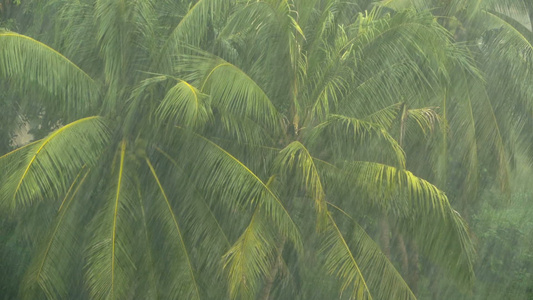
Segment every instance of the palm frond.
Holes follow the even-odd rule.
[[[261,281],[268,275],[276,257],[276,235],[272,228],[263,214],[261,207],[257,206],[248,226],[236,242],[224,256],[224,266],[228,273],[229,279],[229,290],[231,298],[253,299],[257,292]]]
[[[175,252],[180,253],[180,261],[175,258],[170,259],[169,262],[172,274],[176,278],[180,278],[179,284],[175,283],[176,287],[171,288],[171,293],[169,297],[174,298],[180,296],[189,299],[201,299],[200,290],[196,277],[194,267],[190,257],[189,251],[187,248],[182,231],[178,222],[177,216],[156,172],[149,159],[146,157],[146,162],[158,187],[161,199],[164,203],[160,209],[164,209],[165,213],[160,212],[160,217],[168,239],[167,243],[171,241],[173,245],[169,245]]]
[[[380,248],[361,226],[361,225],[343,210],[335,205],[328,203],[328,205],[332,206],[346,217],[350,222],[349,232],[345,235],[347,244],[360,268],[363,275],[364,275],[369,288],[376,299],[416,299],[416,297],[391,261],[387,258]]]
[[[219,14],[230,8],[232,3],[231,1],[224,1],[222,2],[214,0],[200,0],[193,4],[189,10],[181,20],[178,25],[174,28],[169,37],[169,42],[176,43],[185,43],[193,45],[199,45],[200,41],[204,38],[208,30],[208,23],[213,21],[215,12]],[[198,24],[204,24],[204,26],[198,26]],[[218,17],[222,17],[220,14]]]
[[[90,171],[83,168],[73,182],[60,205],[53,227],[49,234],[43,242],[37,253],[33,258],[27,271],[24,280],[24,284],[26,288],[22,290],[24,299],[33,299],[38,298],[38,294],[41,292],[45,295],[47,299],[61,299],[67,297],[69,281],[68,275],[69,264],[74,256],[74,251],[77,238],[75,232],[71,230],[73,221],[77,219],[76,214],[72,214],[70,207],[72,202],[88,175]]]
[[[157,267],[155,262],[158,254],[152,250],[150,246],[152,239],[151,233],[149,229],[149,219],[144,207],[143,196],[140,185],[138,183],[137,189],[139,204],[141,212],[140,217],[142,231],[141,244],[147,245],[145,255],[142,256],[142,261],[139,265],[147,271],[147,279],[140,283],[137,289],[136,294],[147,299],[152,298],[157,298],[161,293],[158,284],[158,276],[156,268]]]
[[[390,129],[393,122],[397,119],[401,109],[401,107],[405,104],[401,103],[396,103],[381,109],[366,116],[363,120],[365,120],[379,125],[388,130]]]
[[[409,234],[416,237],[420,242],[421,250],[443,266],[458,279],[457,283],[467,287],[472,284],[474,277],[473,268],[474,252],[467,225],[451,206],[445,194],[430,183],[406,170],[401,170],[381,164],[366,162],[352,162],[345,165],[347,171],[346,176],[350,181],[355,183],[374,204],[398,218]]]
[[[223,111],[227,111],[237,116],[241,116],[252,120],[263,126],[273,134],[281,132],[281,117],[270,99],[256,82],[240,69],[234,65],[224,61],[217,61],[215,65],[205,71],[207,75],[203,80],[201,91],[211,96],[211,102],[214,107],[220,107]]]
[[[324,233],[323,244],[320,250],[325,256],[325,266],[330,274],[335,274],[342,282],[341,289],[341,293],[349,292],[349,299],[365,300],[366,299],[373,299],[371,292],[362,273],[358,263],[354,256],[354,254],[348,245],[344,236],[335,222],[330,212],[327,212],[327,226]]]
[[[163,100],[157,109],[156,114],[159,120],[163,121],[170,121],[177,125],[192,129],[201,128],[213,117],[209,103],[209,97],[199,91],[193,86],[185,81],[180,81],[168,91]]]
[[[134,184],[134,165],[131,159],[127,159],[127,148],[126,141],[122,141],[120,145],[118,165],[113,170],[110,188],[103,199],[97,199],[103,206],[90,224],[92,234],[90,243],[86,251],[86,283],[92,299],[120,299],[127,298],[134,290],[135,266],[132,257],[134,257],[134,243],[136,235],[136,206],[138,194]]]
[[[278,197],[250,168],[224,149],[212,141],[202,136],[181,130],[182,136],[188,140],[179,150],[180,156],[173,158],[187,170],[192,170],[190,177],[200,190],[204,192],[208,198],[214,197],[220,200],[231,209],[237,211],[257,206],[263,207],[265,213],[278,229],[282,235],[286,237],[294,244],[297,249],[301,249],[301,237],[298,229],[284,205]],[[201,160],[197,159],[198,155],[203,156]]]
[[[217,217],[208,202],[203,196],[201,192],[191,179],[187,177],[182,179],[185,183],[186,186],[192,186],[194,187],[191,193],[191,197],[195,200],[187,207],[187,211],[196,213],[195,218],[202,219],[200,220],[192,221],[187,223],[191,229],[202,230],[204,231],[200,234],[196,234],[193,236],[202,236],[206,235],[211,236],[210,243],[211,243],[215,240],[219,239],[223,241],[224,246],[229,247],[230,245],[228,238],[221,226]],[[171,162],[174,167],[181,173],[185,174],[185,169],[176,162],[170,155],[159,148],[155,149],[164,156],[166,160]],[[212,235],[217,236],[215,239]]]
[[[288,178],[292,178],[292,174],[296,174],[296,177],[299,182],[311,196],[315,203],[315,208],[317,212],[318,221],[317,224],[320,229],[327,224],[326,221],[327,208],[326,201],[326,196],[321,178],[312,157],[306,147],[296,140],[280,151],[279,154],[274,163],[274,168],[275,170]]]
[[[451,209],[446,195],[429,182],[416,176],[409,171],[378,163],[358,161],[359,162],[348,162],[344,164],[343,168],[349,181],[354,183],[364,191],[367,197],[374,201],[379,201],[378,207],[384,208],[407,218],[416,207],[416,211],[428,214],[433,211],[444,216],[446,210]],[[400,194],[409,200],[408,209],[404,203],[390,201]]]
[[[0,32],[0,76],[10,79],[21,91],[32,87],[35,83],[61,100],[56,103],[44,103],[49,111],[59,110],[66,113],[72,118],[85,114],[89,108],[93,108],[99,99],[99,89],[97,83],[87,74],[68,59],[54,49],[27,36],[9,32]]]
[[[109,132],[105,123],[101,117],[93,116],[70,123],[54,131],[47,137],[31,144],[18,151],[16,150],[3,156],[0,160],[0,168],[6,171],[2,186],[0,190],[0,196],[3,204],[11,209],[32,204],[35,200],[44,198],[55,199],[59,197],[65,192],[80,169],[84,166],[94,164],[97,159],[107,145],[109,138]],[[11,160],[12,156],[20,158],[16,160]]]
[[[347,117],[342,115],[330,114],[326,121],[316,126],[310,134],[310,141],[314,144],[324,144],[324,141],[329,141],[325,143],[334,145],[335,151],[349,156],[343,156],[349,159],[350,155],[354,158],[354,151],[363,146],[363,142],[367,142],[370,139],[376,137],[381,139],[387,144],[387,148],[391,151],[384,152],[395,156],[399,167],[405,167],[405,156],[404,152],[396,140],[380,125],[363,120]]]
[[[430,107],[426,107],[424,108],[411,108],[407,110],[407,117],[415,121],[418,128],[422,131],[425,136],[434,131],[435,127],[440,121],[440,117],[434,109]]]
[[[188,46],[185,45],[201,46],[201,42],[205,40],[211,29],[209,25],[213,26],[217,19],[225,17],[227,11],[229,11],[232,5],[232,1],[200,0],[190,6],[177,25],[175,25],[163,44],[159,58],[158,64],[165,68],[173,65],[172,60],[173,55],[180,53]]]

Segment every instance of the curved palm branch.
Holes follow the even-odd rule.
[[[192,167],[191,178],[201,190],[206,192],[209,197],[215,197],[226,203],[231,209],[238,210],[257,206],[261,206],[270,220],[274,223],[283,236],[287,237],[294,244],[297,249],[301,249],[301,237],[298,229],[282,202],[276,195],[255,173],[239,160],[214,142],[197,134],[184,132],[182,129],[183,137],[190,141],[181,146],[179,150],[180,156],[173,158],[187,169]],[[201,155],[204,159],[198,160],[197,155]]]
[[[185,268],[186,279],[182,279],[179,285],[182,287],[171,288],[170,298],[175,298],[179,295],[188,299],[201,299],[200,291],[190,256],[189,252],[187,249],[183,234],[172,206],[155,170],[148,158],[146,158],[146,162],[157,185],[160,193],[161,198],[164,202],[163,207],[167,209],[160,208],[163,211],[159,211],[161,221],[164,222],[163,228],[167,231],[167,241],[174,244],[167,246],[175,251],[170,251],[180,253],[183,258],[181,262],[174,259],[170,259],[169,262],[171,266],[171,272],[173,272],[174,278],[183,277],[179,275]],[[181,289],[185,289],[185,291],[180,291]]]
[[[59,197],[67,190],[70,183],[83,166],[94,164],[106,146],[109,140],[109,133],[105,123],[101,117],[93,116],[70,123],[54,131],[47,137],[31,144],[20,150],[16,150],[3,156],[0,160],[0,167],[6,171],[0,193],[3,204],[12,209],[17,207],[31,205],[37,198],[44,197],[53,199]],[[11,160],[11,156],[18,156],[19,160]]]
[[[103,207],[92,221],[92,233],[91,242],[87,250],[86,281],[92,299],[124,299],[130,292],[133,285],[135,266],[132,260],[134,256],[135,226],[135,216],[134,209],[138,195],[134,183],[132,168],[134,167],[130,159],[126,159],[127,141],[121,141],[120,146],[118,166],[113,169],[113,182],[106,196],[102,199]]]
[[[212,67],[206,70],[207,75],[203,80],[201,90],[212,97],[212,106],[219,107],[238,116],[246,117],[262,125],[272,133],[281,133],[281,117],[269,98],[257,83],[239,68],[234,65],[224,61],[216,61]]]
[[[326,229],[324,233],[324,239],[321,251],[325,256],[326,261],[325,266],[330,273],[335,273],[342,281],[341,292],[348,291],[350,294],[350,299],[359,299],[363,300],[368,299],[373,299],[371,292],[362,273],[358,263],[348,245],[343,234],[335,222],[330,212],[327,212],[328,219]]]
[[[78,218],[76,213],[72,213],[71,205],[80,188],[89,174],[90,170],[83,168],[73,182],[66,194],[57,212],[56,218],[49,236],[44,240],[42,245],[30,264],[25,276],[24,283],[27,288],[23,290],[23,295],[24,299],[31,299],[40,298],[36,295],[41,291],[45,294],[48,299],[61,299],[67,297],[68,293],[68,277],[64,274],[68,274],[69,266],[74,255],[74,246],[77,242],[76,234],[71,229]]]
[[[208,100],[209,100],[208,96],[199,92],[197,89],[185,81],[180,81],[168,91],[163,100],[160,104],[156,112],[159,120],[164,122],[169,120],[174,122],[181,126],[193,129],[202,127],[212,118],[212,114]]]
[[[209,29],[207,25],[215,12],[221,16],[225,14],[223,12],[231,7],[232,1],[202,0],[200,0],[193,4],[184,16],[170,34],[166,42],[161,55],[163,57],[167,55],[166,51],[175,50],[179,44],[188,44],[198,46],[205,37]],[[198,26],[198,24],[203,24],[203,26]]]
[[[331,144],[335,145],[336,151],[340,150],[344,153],[352,153],[369,138],[376,137],[382,138],[391,150],[390,154],[395,156],[399,167],[405,168],[405,156],[404,152],[396,140],[380,125],[366,121],[340,115],[330,114],[326,121],[313,128],[310,134],[311,143],[317,144],[326,139],[331,139]]]
[[[89,108],[93,108],[99,99],[99,86],[91,77],[60,53],[46,45],[27,36],[9,32],[0,32],[0,72],[0,76],[10,78],[22,90],[32,87],[33,84],[37,84],[61,100],[57,103],[46,103],[48,109],[52,110],[59,107],[61,111],[66,112],[72,117],[83,115]]]
[[[473,275],[474,248],[468,232],[468,228],[457,212],[453,210],[445,194],[430,183],[406,170],[402,170],[382,164],[366,162],[348,162],[344,167],[346,178],[360,188],[370,200],[383,209],[396,216],[408,233],[418,238],[419,241],[425,241],[420,244],[422,250],[436,261],[444,266],[458,278],[463,279],[457,282],[467,287],[473,282],[474,274]]]
[[[261,207],[258,206],[253,214],[249,224],[243,233],[235,243],[224,256],[224,266],[228,273],[229,277],[229,287],[230,297],[234,299],[240,296],[244,299],[252,299],[257,292],[261,282],[269,273],[276,257],[276,234],[272,227],[270,226],[266,217],[262,211]]]
[[[279,152],[279,154],[274,164],[275,171],[291,178],[289,175],[295,173],[300,183],[310,194],[315,203],[315,208],[317,212],[318,222],[317,222],[319,229],[323,229],[323,226],[327,225],[327,213],[326,196],[321,178],[312,157],[306,147],[298,141],[294,141]]]
[[[346,217],[350,222],[349,232],[346,236],[346,244],[361,269],[361,272],[366,280],[368,287],[376,299],[416,299],[416,297],[390,260],[386,256],[375,242],[360,225],[360,224],[342,209],[330,203],[327,204],[332,207]]]

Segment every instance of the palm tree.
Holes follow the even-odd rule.
[[[391,12],[362,1],[180,1],[52,1],[49,7],[59,30],[52,37],[61,53],[27,36],[11,32],[0,32],[0,76],[19,89],[36,88],[45,115],[60,116],[49,135],[0,157],[1,207],[21,216],[24,225],[31,229],[36,249],[21,288],[24,298],[82,298],[99,299],[150,298],[181,299],[220,298],[323,298],[334,290],[351,299],[415,299],[414,294],[375,241],[375,220],[384,215],[395,223],[397,232],[414,240],[420,251],[450,271],[460,283],[471,284],[473,252],[466,225],[450,204],[445,194],[430,183],[408,171],[402,146],[408,120],[420,131],[429,131],[438,120],[433,108],[406,104],[423,104],[437,92],[452,69],[473,69],[446,32],[429,13],[410,10]]]
[[[530,83],[533,55],[533,30],[532,26],[533,6],[529,1],[517,0],[497,1],[404,1],[389,0],[383,2],[389,7],[395,9],[413,5],[421,9],[433,8],[432,12],[439,18],[441,24],[447,28],[462,45],[462,49],[478,71],[467,73],[458,71],[452,72],[447,85],[442,87],[442,91],[432,102],[441,107],[448,134],[442,136],[445,152],[441,159],[465,165],[469,168],[458,169],[462,174],[456,176],[462,184],[455,182],[449,184],[459,191],[458,198],[464,200],[477,198],[481,181],[488,181],[483,174],[482,168],[489,169],[488,174],[496,174],[489,182],[498,182],[504,191],[509,191],[510,171],[515,154],[523,151],[520,139],[530,140],[529,132],[524,130],[531,110],[531,90]],[[461,157],[461,162],[443,157]],[[447,190],[445,180],[441,180],[440,186]],[[439,167],[440,172],[446,173],[446,167]]]
[[[407,154],[407,162],[413,171],[429,179],[456,201],[454,205],[467,220],[477,213],[482,203],[482,192],[496,186],[510,198],[514,165],[519,161],[528,160],[531,135],[529,130],[532,98],[530,81],[533,58],[531,19],[532,6],[529,1],[516,0],[502,1],[393,1],[382,1],[389,9],[398,10],[413,6],[421,10],[430,9],[441,25],[448,29],[460,46],[461,51],[475,68],[468,72],[460,70],[451,71],[449,77],[429,103],[440,108],[442,129],[428,144],[413,134],[407,137],[403,147]],[[444,298],[457,298],[445,294]]]

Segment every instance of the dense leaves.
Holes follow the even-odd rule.
[[[377,1],[237,0],[161,1],[111,0],[51,1],[44,8],[29,0],[20,7],[39,8],[31,14],[47,14],[52,28],[46,33],[0,31],[0,84],[9,88],[5,96],[34,106],[20,105],[17,114],[31,117],[28,107],[39,110],[35,123],[46,136],[0,156],[0,205],[30,241],[31,260],[20,283],[20,296],[29,299],[275,299],[341,298],[346,299],[416,299],[420,265],[441,268],[462,291],[469,292],[474,282],[474,245],[466,222],[458,211],[466,214],[483,187],[496,184],[509,193],[513,161],[530,148],[514,143],[517,139],[532,140],[526,129],[531,109],[531,72],[533,51],[531,30],[517,18],[490,1],[477,5],[478,1]],[[49,46],[29,36],[33,34],[49,42]],[[395,244],[399,259],[391,251],[391,243]]]

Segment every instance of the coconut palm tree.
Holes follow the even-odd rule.
[[[468,219],[477,212],[482,202],[481,195],[484,190],[497,186],[510,198],[512,172],[517,160],[531,156],[528,152],[531,139],[529,128],[532,98],[530,81],[533,58],[531,22],[531,5],[529,1],[408,1],[392,0],[381,3],[394,11],[416,6],[420,10],[430,9],[440,24],[447,28],[459,45],[464,55],[478,71],[466,72],[459,70],[451,71],[449,77],[432,99],[428,99],[429,105],[439,106],[441,130],[437,130],[429,143],[420,138],[420,134],[407,134],[403,146],[407,154],[407,162],[412,170],[430,180],[447,193],[463,216]],[[415,260],[411,269],[416,269],[419,262]]]
[[[466,225],[449,203],[446,195],[429,182],[408,171],[402,146],[408,119],[415,130],[430,131],[438,119],[433,107],[415,106],[434,96],[452,70],[476,71],[430,13],[407,10],[392,12],[364,1],[295,1],[277,0],[253,1],[133,1],[52,1],[49,8],[59,30],[50,37],[58,51],[30,37],[12,32],[0,32],[0,76],[14,89],[35,91],[46,115],[60,116],[47,136],[0,157],[0,197],[2,208],[20,216],[36,248],[20,291],[28,299],[88,298],[96,299],[162,298],[166,299],[237,298],[324,298],[334,292],[351,299],[415,299],[414,294],[375,240],[375,220],[384,215],[395,222],[397,232],[415,241],[420,251],[441,265],[467,286],[473,279],[472,266],[473,252]]]

